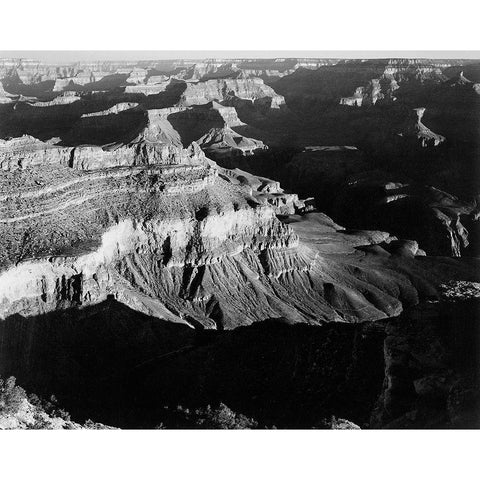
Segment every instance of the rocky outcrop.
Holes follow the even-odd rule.
[[[350,177],[350,184],[343,188],[337,199],[334,211],[338,220],[356,227],[369,224],[372,228],[381,228],[402,237],[416,239],[428,255],[444,255],[457,257],[468,254],[469,241],[469,232],[465,226],[469,221],[474,222],[478,215],[478,208],[473,204],[461,201],[456,197],[438,189],[405,182],[393,183],[372,173],[368,175],[359,175]]]
[[[5,140],[0,140],[0,166],[2,170],[12,171],[17,169],[21,169],[34,166],[39,166],[51,164],[67,164],[70,157],[71,148],[65,147],[60,147],[39,140],[30,136],[26,135],[22,137]]]
[[[383,388],[372,414],[371,423],[372,428],[477,428],[480,424],[479,410],[480,402],[478,378],[478,326],[472,316],[479,305],[478,300],[457,297],[440,303],[427,304],[404,314],[397,320],[387,323],[384,345],[385,373]]]
[[[354,106],[361,107],[361,106],[374,105],[381,100],[382,103],[389,102],[394,102],[397,98],[392,94],[400,87],[393,76],[384,75],[380,78],[373,79],[368,82],[366,86],[359,86],[351,97],[344,97],[340,99],[340,105]]]
[[[130,84],[136,84],[134,85],[144,84],[149,73],[147,69],[135,67],[129,74],[128,78],[127,78],[126,82]]]
[[[230,96],[234,96],[246,100],[253,101],[267,97],[271,99],[271,108],[278,108],[285,103],[284,98],[276,93],[272,88],[264,84],[264,80],[257,78],[241,78],[237,79],[223,79],[202,81],[197,83],[188,83],[185,91],[184,91],[180,100],[180,104],[185,105],[199,105],[215,101],[221,101]]]
[[[101,116],[110,115],[114,115],[124,111],[129,110],[133,108],[138,107],[139,104],[134,102],[122,102],[117,104],[116,104],[108,109],[96,112],[88,113],[82,115],[82,118],[94,117]]]
[[[221,130],[225,127],[230,129],[246,125],[239,119],[236,109],[231,106],[225,106],[213,101],[203,105],[197,105],[190,107],[173,107],[168,109],[168,120],[179,133],[184,145],[188,145],[193,141],[199,142],[199,139],[203,137],[210,131],[217,130]]]
[[[292,73],[275,82],[275,87],[278,92],[287,96],[302,96],[311,100],[351,106],[369,106],[377,104],[390,104],[396,101],[398,91],[402,85],[440,85],[448,79],[443,70],[455,65],[455,61],[443,61],[412,59],[380,59],[376,60],[337,60],[334,65],[327,65],[312,70],[308,68],[298,68]]]
[[[196,63],[182,74],[178,76],[189,81],[209,80],[209,79],[234,77],[241,73],[236,63],[227,62],[220,60],[211,60],[209,61]]]
[[[163,84],[164,82],[168,81],[169,77],[166,75],[151,75],[149,74],[145,81],[147,85]]]
[[[51,100],[47,101],[36,101],[31,104],[35,107],[48,107],[62,105],[68,105],[81,100],[81,96],[78,92],[74,91],[65,91]]]
[[[221,116],[224,121],[226,126],[231,128],[245,125],[238,117],[237,111],[234,107],[228,106],[224,106],[218,103],[219,102],[212,101],[211,105],[207,104],[212,110],[217,112]]]
[[[457,76],[450,79],[446,82],[448,85],[453,87],[470,85],[474,82],[472,82],[464,76],[464,72],[462,71],[461,70]]]
[[[95,423],[90,420],[85,423],[85,425],[81,425],[71,420],[69,414],[58,406],[58,402],[54,396],[50,396],[50,401],[40,399],[37,395],[33,394],[28,395],[23,388],[17,385],[15,377],[10,377],[5,380],[0,377],[0,430],[23,430],[36,429],[49,430],[96,429],[112,429],[102,424]]]
[[[105,77],[110,74],[110,72],[85,70],[80,70],[75,76],[67,77],[59,77],[55,79],[55,83],[53,87],[53,92],[58,92],[68,90],[74,90],[99,81]]]
[[[14,99],[13,97],[6,92],[0,79],[0,104],[11,103]]]
[[[299,199],[297,194],[287,193],[281,188],[279,182],[263,177],[253,175],[239,169],[231,169],[221,168],[213,162],[210,163],[218,170],[220,176],[228,182],[250,188],[250,194],[261,204],[270,205],[274,210],[277,215],[289,215],[305,211],[307,207],[305,203]]]
[[[436,147],[443,143],[446,139],[441,135],[434,133],[422,123],[422,120],[426,109],[423,107],[413,109],[415,113],[408,118],[402,131],[399,135],[408,140],[412,140],[420,146],[424,148],[429,147]]]
[[[30,85],[48,81],[53,81],[60,76],[74,76],[77,72],[77,68],[73,65],[46,63],[30,59],[0,59],[0,77],[17,78],[19,82],[25,85]]]
[[[147,96],[152,95],[156,95],[160,93],[164,92],[171,83],[170,79],[162,82],[153,84],[147,84],[129,85],[125,87],[125,94],[142,94]]]
[[[187,149],[179,148],[173,145],[164,143],[153,143],[141,142],[134,142],[128,145],[116,145],[100,147],[94,146],[87,146],[75,147],[71,150],[69,164],[73,168],[83,170],[91,170],[123,166],[156,165],[175,165],[185,163],[195,163],[204,156],[198,146],[193,145]]]
[[[244,155],[251,155],[257,150],[261,150],[266,148],[263,142],[253,139],[244,137],[238,134],[228,126],[224,126],[223,128],[213,128],[198,140],[199,145],[207,154],[213,158],[220,158],[225,156]]]
[[[198,145],[194,144],[185,149],[182,145],[179,135],[167,120],[170,110],[159,109],[145,111],[145,127],[127,144],[118,143],[101,146],[91,145],[81,145],[76,147],[60,146],[50,142],[43,142],[29,135],[4,141],[0,140],[0,167],[4,170],[11,171],[33,167],[60,165],[82,170],[99,169],[120,166],[130,166],[156,164],[169,165],[203,162],[205,157]],[[94,122],[96,118],[104,116],[88,115],[83,120]],[[132,109],[130,104],[125,108],[120,108],[118,112]]]

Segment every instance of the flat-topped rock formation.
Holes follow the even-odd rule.
[[[0,166],[2,170],[12,171],[38,165],[59,164],[67,164],[70,156],[70,149],[66,147],[59,147],[55,145],[41,141],[31,136],[26,135],[19,138],[15,138],[7,140],[0,140]]]
[[[153,84],[147,84],[129,85],[125,87],[125,93],[130,94],[142,94],[147,96],[152,95],[156,95],[160,93],[164,92],[171,82],[167,79],[165,81]]]
[[[144,127],[127,143],[116,143],[104,145],[80,145],[75,147],[60,145],[50,142],[44,142],[29,135],[4,141],[0,139],[0,168],[12,171],[36,166],[51,165],[62,165],[84,170],[98,169],[116,166],[129,166],[155,164],[176,164],[198,162],[203,162],[205,157],[198,144],[193,144],[184,149],[179,135],[167,120],[170,110],[158,110],[149,110],[142,112],[145,119]],[[120,108],[115,114],[111,110],[107,115],[120,115],[119,111],[131,110],[131,105],[127,108]],[[94,115],[83,119],[94,122],[99,116]]]
[[[82,118],[102,116],[113,114],[117,114],[126,110],[128,110],[139,106],[139,104],[134,102],[122,102],[117,104],[116,104],[108,109],[97,112],[87,113],[82,115]]]
[[[280,186],[279,182],[264,177],[253,175],[239,169],[228,169],[220,167],[213,162],[210,163],[218,170],[220,177],[231,183],[249,188],[251,194],[259,204],[270,205],[274,210],[277,215],[292,215],[296,213],[307,211],[307,206],[305,202],[299,199],[298,194],[286,193]]]
[[[225,79],[201,81],[197,83],[188,83],[186,89],[183,93],[179,103],[185,105],[204,104],[213,101],[222,101],[228,96],[234,96],[241,99],[253,101],[267,97],[272,99],[271,108],[278,108],[285,103],[284,98],[276,93],[273,89],[265,84],[262,79],[256,78],[251,79],[247,78],[242,78],[238,79]]]
[[[60,105],[68,105],[81,100],[81,96],[79,92],[73,91],[66,91],[56,96],[52,100],[46,101],[37,101],[30,103],[35,107],[50,107]]]
[[[58,91],[62,91],[72,89],[94,83],[99,81],[110,74],[110,72],[85,70],[81,70],[75,75],[70,77],[58,78],[55,80],[55,84],[53,88],[54,92]]]
[[[127,77],[126,82],[129,84],[144,84],[149,73],[147,69],[135,67],[129,74],[128,79]],[[120,73],[127,73],[126,71],[124,72],[123,71]]]

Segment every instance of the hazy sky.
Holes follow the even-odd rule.
[[[27,58],[50,62],[100,61],[105,60],[145,60],[178,59],[227,58],[265,58],[288,57],[335,58],[380,58],[397,57],[420,58],[447,58],[480,59],[480,51],[292,51],[205,51],[127,51],[83,51],[79,50],[71,51],[15,51],[0,51],[0,58]]]

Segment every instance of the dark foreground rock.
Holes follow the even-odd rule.
[[[172,409],[203,409],[223,403],[260,426],[282,428],[325,428],[325,418],[344,418],[363,428],[479,428],[479,300],[471,299],[465,301],[429,303],[405,312],[398,318],[358,324],[332,323],[324,326],[290,325],[278,318],[229,331],[196,331],[186,326],[163,321],[134,311],[113,300],[82,310],[58,312],[34,318],[11,317],[0,325],[0,364],[2,377],[15,374],[20,384],[39,394],[55,394],[74,421],[82,422],[87,419],[123,428],[172,426]]]

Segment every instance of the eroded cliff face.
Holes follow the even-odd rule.
[[[23,202],[23,215],[19,216],[4,206],[2,221],[5,237],[11,242],[4,245],[4,271],[0,279],[3,317],[16,313],[30,315],[75,305],[95,303],[113,294],[136,307],[176,321],[189,315],[206,326],[233,326],[285,311],[295,319],[304,318],[274,292],[268,278],[277,277],[290,271],[308,271],[316,258],[291,250],[298,245],[298,236],[275,218],[273,210],[267,206],[250,208],[248,195],[217,178],[215,170],[208,167],[197,167],[198,182],[193,181],[195,172],[185,167],[184,182],[179,179],[179,171],[157,172],[169,184],[164,190],[158,178],[152,185],[152,171],[123,172],[123,177],[112,174],[77,176],[69,182],[59,184],[57,190],[51,188],[7,199],[4,204]],[[65,255],[62,251],[74,245],[76,236],[80,255]],[[208,317],[208,311],[218,311],[221,318],[214,320]],[[89,183],[93,196],[86,196],[83,182]],[[32,230],[32,220],[38,228]],[[96,242],[100,245],[95,248],[90,245]],[[98,212],[103,204],[105,211]],[[63,218],[71,220],[64,224]],[[47,254],[48,258],[37,258]]]
[[[2,296],[3,317],[19,311],[25,314],[53,310],[69,306],[96,303],[111,294],[124,299],[126,303],[139,303],[140,309],[149,310],[149,303],[163,315],[177,319],[179,312],[166,310],[159,299],[166,300],[171,295],[170,307],[183,300],[172,297],[183,297],[203,301],[197,289],[202,287],[197,278],[207,267],[215,270],[215,266],[246,250],[258,250],[270,248],[287,248],[299,241],[294,234],[275,220],[270,209],[241,209],[233,216],[229,211],[218,214],[208,214],[206,207],[200,207],[197,218],[158,218],[154,220],[138,219],[121,220],[102,234],[99,247],[91,252],[75,256],[53,256],[48,259],[26,260],[4,272],[0,280]],[[163,194],[172,196],[163,207],[167,209],[180,197],[167,191]],[[195,191],[195,182],[189,182],[188,186],[190,195]],[[200,192],[208,181],[203,180],[197,187]],[[142,296],[152,295],[150,300],[144,298],[142,309]],[[203,208],[207,217],[201,220]],[[185,195],[185,188],[180,187],[181,193]]]
[[[479,284],[470,284],[466,287],[459,287],[457,282],[450,282],[450,286],[446,285],[448,297],[441,303],[428,303],[420,306],[385,324],[384,356],[385,374],[383,385],[370,420],[370,426],[374,428],[478,428],[480,421],[479,409],[480,405],[478,366],[480,360],[478,350],[478,322],[474,319],[479,306]]]
[[[222,128],[213,128],[198,140],[200,147],[212,158],[230,157],[236,155],[245,155],[252,154],[257,150],[261,150],[267,148],[262,142],[254,139],[248,138],[238,134],[229,127],[226,126]]]
[[[7,93],[4,89],[2,82],[0,80],[0,104],[11,103],[13,100],[12,96],[7,94]]]
[[[268,97],[271,99],[271,108],[278,108],[285,103],[283,96],[279,95],[270,87],[264,84],[263,80],[258,78],[240,78],[238,79],[223,79],[202,81],[197,83],[189,83],[181,98],[180,103],[184,105],[202,104],[207,103],[213,100],[222,101],[228,96],[234,96],[245,100],[254,101]]]
[[[425,111],[424,107],[414,108],[414,111],[406,121],[403,130],[399,135],[417,143],[423,148],[430,147],[436,147],[442,144],[446,139],[441,135],[435,133],[428,128],[422,121]]]
[[[0,277],[0,302],[4,318],[17,313],[28,316],[70,307],[96,304],[111,295],[136,309],[164,319],[209,328],[231,328],[267,318],[282,316],[292,322],[359,321],[397,315],[405,304],[415,304],[420,296],[435,295],[435,283],[453,271],[463,275],[473,275],[457,267],[440,268],[432,277],[415,259],[419,246],[400,249],[389,234],[380,232],[348,233],[325,216],[306,216],[285,225],[275,217],[275,198],[287,198],[276,183],[260,179],[258,185],[221,178],[222,170],[200,157],[195,160],[132,166],[127,164],[110,168],[79,169],[60,165],[46,165],[5,172],[0,225],[2,229],[2,273]],[[367,254],[367,264],[361,249],[384,243],[383,255]],[[398,257],[403,265],[402,274],[398,273]],[[264,195],[271,195],[270,201],[263,201]]]

